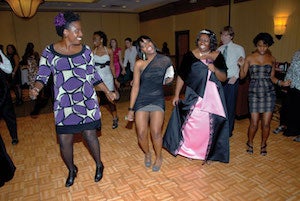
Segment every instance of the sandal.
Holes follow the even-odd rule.
[[[156,172],[160,171],[160,169],[162,165],[162,160],[163,160],[161,156],[159,163],[158,161],[158,164],[156,159],[156,161],[152,168],[153,173],[154,172]]]
[[[245,151],[249,154],[253,154],[253,146],[248,143],[250,142],[247,142],[246,144],[247,146],[247,150]]]
[[[147,155],[146,153],[145,156],[144,163],[146,167],[150,167],[152,162],[151,159],[151,155],[150,151]]]
[[[261,146],[261,150],[260,153],[262,156],[266,156],[267,154],[267,150],[266,149],[267,145],[266,144],[263,146]]]

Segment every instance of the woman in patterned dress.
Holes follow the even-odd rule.
[[[290,81],[281,81],[275,77],[275,58],[270,54],[269,48],[274,42],[272,36],[267,33],[259,33],[253,40],[253,42],[256,47],[256,51],[249,55],[243,60],[239,61],[239,65],[241,66],[240,73],[240,77],[241,79],[245,78],[249,70],[250,76],[249,93],[248,97],[249,101],[249,110],[251,115],[250,124],[248,130],[247,152],[250,154],[253,154],[253,140],[258,129],[259,120],[261,114],[262,116],[261,126],[262,132],[262,137],[260,154],[264,156],[267,155],[267,140],[269,136],[270,128],[270,124],[275,104],[276,98],[275,90],[273,84],[277,84],[281,86],[289,86]]]
[[[29,85],[32,89],[34,84],[35,78],[38,70],[39,58],[40,60],[38,52],[34,51],[34,45],[32,42],[28,42],[24,54],[22,57],[22,61],[20,63],[21,65],[26,66],[26,67],[28,70],[28,77]]]
[[[96,132],[96,129],[101,126],[101,114],[99,108],[97,97],[94,87],[105,92],[109,100],[113,101],[116,97],[116,93],[110,92],[95,69],[93,55],[89,47],[81,44],[83,34],[81,27],[79,15],[69,11],[57,14],[54,21],[57,33],[61,38],[61,40],[46,47],[42,54],[39,65],[39,69],[34,87],[30,92],[31,98],[36,98],[40,90],[46,85],[51,74],[53,75],[54,87],[54,111],[56,130],[58,136],[62,158],[69,171],[69,174],[65,184],[66,188],[74,184],[74,180],[77,175],[78,170],[73,161],[73,137],[75,133],[81,133],[88,146],[90,152],[96,163],[96,171],[94,181],[97,182],[102,179],[104,166],[101,161],[100,154],[100,147]]]

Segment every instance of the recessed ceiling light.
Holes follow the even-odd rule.
[[[102,8],[106,8],[106,5],[102,5]]]
[[[126,5],[123,5],[122,8],[125,9],[126,9]]]

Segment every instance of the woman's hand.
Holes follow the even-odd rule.
[[[213,72],[217,71],[216,70],[216,66],[215,68],[214,64],[210,63],[207,65],[209,70]]]
[[[176,106],[177,105],[179,100],[179,96],[174,96],[172,102],[173,106]]]
[[[118,92],[117,91],[113,92],[109,91],[106,93],[105,92],[106,96],[110,102],[112,102],[119,99],[119,97],[120,97]]]
[[[280,85],[281,87],[285,87],[290,86],[291,82],[291,80],[285,80],[287,81],[282,81]]]
[[[130,121],[134,121],[134,111],[130,110],[130,111],[127,112],[129,113],[125,116],[125,120]]]
[[[39,94],[39,90],[40,91],[38,88],[34,87],[35,88],[31,88],[29,91],[29,97],[33,100],[35,100]]]
[[[114,83],[117,89],[121,88],[120,87],[120,83],[115,77],[114,79]]]
[[[237,64],[240,68],[241,67],[244,65],[245,61],[246,60],[242,57],[241,56],[238,60]]]

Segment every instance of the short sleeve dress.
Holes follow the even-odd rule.
[[[57,134],[70,134],[82,132],[84,130],[92,130],[100,127],[101,122],[100,121],[101,115],[94,86],[102,82],[102,80],[98,73],[96,73],[94,65],[93,54],[88,46],[83,45],[81,52],[73,55],[63,55],[55,51],[52,43],[52,45],[47,46],[43,52],[40,60],[39,69],[36,79],[38,81],[45,85],[48,81],[51,74],[53,74],[54,90],[54,113],[56,129]]]
[[[274,86],[271,80],[271,76],[272,66],[270,65],[262,65],[264,66],[256,65],[251,65],[249,68],[250,75],[249,94],[248,96],[249,100],[249,107],[250,113],[258,113],[271,112],[274,110],[276,98],[276,95]]]

